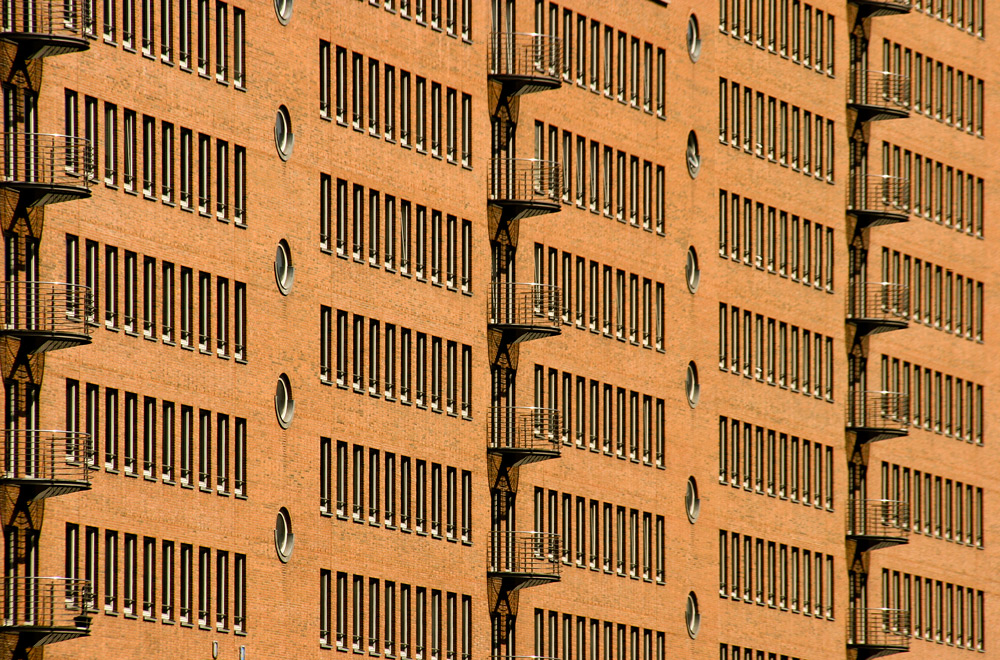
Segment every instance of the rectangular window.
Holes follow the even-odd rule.
[[[216,1],[216,80],[221,83],[225,84],[227,80],[229,72],[228,45],[228,8],[225,3]]]
[[[238,89],[245,89],[246,82],[245,59],[245,32],[246,28],[245,11],[242,9],[233,7],[233,78],[234,86]],[[234,627],[238,625],[234,622]]]
[[[197,9],[197,20],[198,72],[201,76],[208,77],[210,45],[210,28],[209,24],[210,18],[209,0],[197,0],[198,4]]]

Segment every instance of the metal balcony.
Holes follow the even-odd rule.
[[[857,651],[858,660],[863,660],[908,651],[910,644],[910,614],[908,610],[877,608],[864,609],[852,607],[848,609],[847,647]]]
[[[90,41],[83,34],[85,22],[92,25],[93,17],[84,15],[87,3],[82,0],[15,0],[4,3],[0,39],[16,44],[19,55],[26,59],[38,58],[88,50]]]
[[[558,36],[535,33],[494,32],[490,38],[489,65],[489,78],[503,84],[503,93],[508,96],[553,89],[561,87],[562,43]]]
[[[505,590],[509,592],[520,588],[550,583],[560,580],[561,539],[558,534],[529,531],[491,531],[490,538],[488,577],[501,580]]]
[[[857,435],[858,441],[862,443],[907,435],[909,427],[909,396],[903,393],[884,391],[862,391],[849,394],[846,426],[848,431],[854,431]]]
[[[911,80],[907,76],[886,71],[855,70],[850,73],[850,90],[848,106],[857,111],[859,121],[865,121],[904,118],[909,116]]]
[[[562,293],[558,286],[533,283],[494,282],[491,286],[491,292],[489,302],[489,328],[500,331],[506,344],[510,344],[557,335],[561,333]]]
[[[560,440],[563,429],[560,411],[552,408],[501,406],[490,407],[488,423],[489,453],[500,456],[504,464],[511,467],[556,458],[560,455]]]
[[[4,443],[0,450],[0,483],[19,486],[23,494],[31,501],[90,489],[90,473],[86,453],[90,434],[70,431],[9,429],[3,431]]]
[[[866,335],[907,328],[909,316],[909,288],[905,285],[888,282],[861,282],[849,284],[848,291],[847,320],[856,326],[858,335]]]
[[[910,211],[909,207],[910,185],[908,179],[889,175],[862,175],[851,172],[847,212],[856,216],[858,228],[905,222],[908,220]]]
[[[509,220],[556,212],[561,209],[562,180],[560,164],[554,161],[522,158],[493,158],[490,163],[489,182],[489,203],[501,209]]]
[[[912,0],[851,0],[858,6],[859,12],[864,16],[884,16],[909,13],[912,7]]]
[[[2,582],[3,617],[0,621],[0,632],[19,635],[18,646],[29,648],[90,635],[91,617],[85,614],[85,607],[93,607],[93,599],[89,581],[62,577],[3,577]]]
[[[0,300],[0,336],[14,337],[20,340],[28,353],[38,353],[91,343],[92,324],[86,321],[93,319],[95,312],[89,287],[82,285],[51,282],[21,281],[3,281],[3,294]]]
[[[93,169],[91,143],[85,138],[62,135],[19,132],[4,132],[4,160],[0,187],[18,192],[23,206],[38,206],[90,197],[90,183],[93,173],[84,171]]]
[[[846,537],[857,543],[860,550],[874,550],[907,543],[910,530],[910,513],[908,504],[898,500],[856,500],[852,499],[848,501]]]

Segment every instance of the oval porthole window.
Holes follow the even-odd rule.
[[[687,596],[687,600],[685,614],[685,620],[688,634],[692,639],[696,639],[700,626],[700,613],[698,607],[697,597],[692,590]]]
[[[286,25],[291,18],[293,7],[293,0],[274,0],[274,5],[276,14],[279,21],[282,25]]]
[[[288,561],[292,553],[294,545],[294,536],[291,525],[289,513],[285,507],[281,507],[277,515],[274,532],[275,547],[279,559],[284,563]]]
[[[697,404],[700,397],[700,387],[697,368],[695,363],[692,361],[687,365],[686,380],[685,385],[687,398],[690,406],[694,408]]]
[[[280,292],[284,295],[288,295],[290,293],[294,279],[294,269],[292,265],[291,253],[287,242],[283,239],[279,241],[276,250],[274,268],[276,283]]]
[[[288,378],[286,374],[281,374],[277,381],[274,400],[275,409],[278,422],[282,428],[287,428],[290,424],[294,416],[295,403],[293,399],[291,386]]]
[[[692,525],[697,519],[700,512],[700,499],[698,493],[696,479],[692,476],[687,480],[685,499],[685,507],[687,516]]]
[[[685,272],[687,285],[691,293],[695,293],[698,287],[700,280],[700,270],[696,251],[693,247],[689,247],[686,260]]]
[[[693,62],[697,62],[700,56],[702,43],[701,41],[699,25],[696,17],[693,13],[689,18],[687,29],[687,46],[690,58]]]
[[[701,160],[697,137],[693,130],[688,133],[686,152],[686,162],[688,171],[691,178],[696,178],[700,169]]]
[[[274,130],[274,138],[277,151],[282,160],[287,160],[291,155],[294,144],[294,138],[290,116],[286,106],[281,105],[276,114]]]

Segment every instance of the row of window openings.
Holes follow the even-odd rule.
[[[330,438],[320,438],[320,513],[371,525],[408,532],[467,543],[472,543],[472,476],[470,471],[430,462],[429,479],[427,461],[406,456],[398,456],[392,452],[385,452],[340,441],[336,442],[336,457],[331,456],[332,444]],[[368,464],[365,470],[366,452]]]
[[[565,130],[560,131],[557,127],[535,121],[535,158],[540,160],[549,159],[560,164],[562,175],[562,201],[567,204],[575,203],[580,209],[588,209],[593,213],[600,213],[602,208],[604,216],[639,227],[664,236],[665,218],[665,168],[661,165],[655,165],[655,181],[653,163],[608,146],[603,147],[597,142],[577,135],[574,143],[573,134]]]
[[[908,77],[911,82],[911,96],[902,103],[917,113],[936,119],[963,131],[982,137],[984,132],[984,81],[951,66],[946,65],[920,53],[913,53],[910,48],[905,48],[887,39],[883,39],[883,67],[885,71]]]
[[[737,488],[778,497],[829,511],[834,510],[834,463],[832,447],[730,418],[719,416],[719,482]]]
[[[79,524],[67,523],[65,553],[67,577],[78,578],[81,567],[92,588],[85,609],[91,612],[98,612],[99,586],[103,582],[105,613],[114,616],[120,611],[127,618],[143,617],[146,621],[156,621],[159,599],[159,618],[163,623],[193,626],[241,635],[247,633],[246,600],[246,555],[231,552],[216,550],[213,562],[213,549],[182,543],[177,553],[175,542],[130,534],[122,534],[122,551],[119,555],[119,531],[105,529],[103,555],[100,549],[100,529],[89,526],[84,527],[83,558],[79,557],[81,541]],[[212,603],[215,599],[214,626],[212,619]],[[212,587],[213,567],[215,582],[214,594]],[[157,561],[158,544],[161,555]]]
[[[320,573],[320,647],[345,651],[350,648],[356,653],[416,660],[470,660],[472,649],[472,596],[384,580],[322,569]]]
[[[160,317],[160,338],[165,344],[174,345],[177,335],[174,323],[179,310],[179,342],[181,347],[193,350],[197,339],[197,348],[206,355],[212,351],[213,317],[213,288],[215,297],[215,353],[222,358],[232,357],[239,362],[246,362],[246,283],[234,282],[232,300],[230,296],[230,282],[228,278],[216,277],[213,285],[211,273],[197,272],[197,282],[194,271],[187,267],[180,267],[179,298],[176,288],[175,264],[163,260],[158,269],[155,257],[143,257],[140,270],[139,254],[124,250],[123,272],[119,271],[119,249],[106,244],[104,252],[104,322],[107,329],[116,330],[120,327],[126,332],[138,335],[140,320],[144,337],[155,341],[157,337],[157,311]],[[86,322],[96,324],[101,292],[100,245],[88,239],[85,243],[84,283],[92,291],[94,315]],[[79,238],[67,234],[66,263],[67,281],[74,284],[79,283]],[[197,310],[197,328],[193,327]]]
[[[192,71],[192,59],[196,56],[197,70],[202,77],[211,77],[212,0],[195,0],[196,14],[192,13],[191,0],[159,0],[159,26],[156,25],[157,0],[139,0],[141,36],[136,34],[136,0],[121,0],[120,14],[118,8],[119,0],[102,0],[102,32],[105,43],[117,46],[119,20],[121,27],[121,45],[126,50],[135,52],[137,36],[139,36],[142,55],[155,60],[159,46],[161,62],[173,66],[175,49],[174,30],[177,25],[176,60],[181,70]],[[245,10],[232,7],[232,31],[230,43],[229,9],[226,3],[215,0],[215,78],[224,85],[231,79],[237,89],[246,89],[246,25]],[[84,35],[97,39],[97,0],[82,0],[84,4]],[[192,26],[193,18],[196,29],[192,45]],[[159,27],[159,39],[155,35]],[[230,55],[232,59],[232,66],[230,71]]]
[[[779,609],[834,620],[834,560],[832,556],[732,532],[719,530],[720,597]]]
[[[803,660],[803,659],[793,656],[760,650],[755,650],[749,647],[742,647],[738,645],[734,645],[720,644],[720,652],[719,656],[720,660],[765,660],[766,653],[766,660]]]
[[[817,72],[833,76],[835,61],[835,16],[795,0],[719,0],[719,31],[762,49],[767,48],[768,52],[780,55]]]
[[[663,515],[655,515],[655,527],[653,514],[597,501],[574,496],[549,490],[536,487],[534,493],[534,522],[536,531],[560,534],[562,557],[548,557],[553,561],[560,559],[563,563],[619,576],[665,584],[665,523]]]
[[[984,0],[936,0],[913,0],[913,8],[925,14],[942,20],[955,27],[980,37],[984,37],[984,25],[985,21]]]
[[[883,461],[881,467],[881,495],[883,499],[890,499],[903,502],[910,511],[910,526],[915,533],[952,541],[972,547],[983,548],[983,489],[970,485],[915,470],[909,468]]]
[[[379,60],[368,58],[366,67],[364,55],[351,52],[350,87],[348,91],[347,49],[337,46],[331,63],[331,43],[321,40],[319,50],[320,116],[327,119],[335,118],[339,124],[347,126],[347,102],[350,94],[351,124],[355,130],[368,132],[372,137],[382,137],[393,144],[397,139],[397,102],[398,106],[398,137],[400,145],[406,148],[415,147],[419,153],[427,153],[427,123],[428,87],[426,78],[400,69],[397,101],[396,67],[386,64],[383,70]],[[462,167],[471,168],[472,148],[472,96],[461,92],[461,136],[459,136],[459,91],[446,86],[443,97],[441,82],[430,81],[430,154],[439,159],[443,153],[449,163],[457,164],[460,156]],[[335,106],[331,106],[331,91],[335,94]],[[380,75],[385,87],[380,88]],[[411,77],[415,79],[411,93]],[[457,150],[461,139],[461,155]],[[367,84],[367,100],[364,91]]]
[[[430,335],[430,365],[428,365],[428,334],[399,327],[399,353],[396,345],[397,325],[384,323],[384,337],[381,322],[369,318],[365,344],[366,322],[365,317],[336,310],[336,345],[333,344],[333,309],[321,305],[320,326],[320,380],[347,389],[350,370],[350,387],[359,394],[366,391],[365,375],[366,355],[368,371],[367,392],[374,397],[384,396],[387,401],[396,401],[398,384],[400,402],[405,405],[414,404],[419,408],[427,408],[429,395],[431,411],[472,419],[472,346]],[[381,370],[383,354],[380,344],[384,347],[385,366],[383,383]],[[335,382],[330,360],[334,354],[336,358]],[[427,388],[428,370],[431,381],[429,394]],[[399,359],[398,381],[396,366]],[[461,362],[459,366],[459,347]]]
[[[534,370],[534,405],[538,408],[546,407],[561,411],[561,438],[564,445],[574,444],[581,449],[588,447],[592,451],[612,455],[649,466],[665,467],[665,403],[662,399],[591,379],[574,375],[562,371],[560,388],[560,372],[555,369],[547,369],[536,364]]]
[[[543,245],[536,242],[534,253],[536,283],[561,286],[563,290],[561,316],[564,325],[575,321],[577,328],[584,329],[585,319],[591,332],[599,333],[638,345],[664,352],[665,295],[663,283],[641,278],[636,274],[626,272],[591,260],[586,271],[587,259],[578,255],[574,263],[573,255],[555,248],[548,248],[547,256]]]
[[[913,320],[958,336],[982,342],[983,336],[984,284],[944,268],[883,246],[882,251],[882,281],[902,284],[907,287],[908,305]]]
[[[602,658],[609,660],[616,658],[620,660],[665,660],[666,656],[664,632],[585,617],[536,608],[534,614],[534,646],[536,657],[567,658],[598,660]]]
[[[766,113],[764,94],[743,86],[741,99],[740,84],[719,78],[719,141],[732,147],[768,160],[815,178],[832,183],[834,179],[835,153],[835,134],[834,121],[766,95]]]
[[[458,10],[461,10],[460,28],[462,41],[471,44],[472,8],[473,0],[460,0],[460,8],[458,0],[430,0],[429,14],[431,30],[441,31],[443,23],[446,35],[452,37],[457,37]],[[427,27],[428,0],[398,0],[400,17],[405,20],[413,19],[417,25]],[[367,0],[369,5],[376,7],[382,4],[386,12],[397,13],[396,0]],[[444,17],[442,20],[442,1],[444,5]]]
[[[890,201],[913,213],[970,235],[980,237],[984,236],[984,179],[887,142],[882,142],[882,164],[884,173],[901,178],[910,183],[904,190],[904,196]]]
[[[771,206],[766,206],[766,222],[764,204],[750,199],[739,195],[719,189],[719,253],[721,257],[743,262],[747,265],[800,282],[805,285],[832,292],[834,276],[834,229]]]
[[[367,262],[374,268],[384,267],[387,272],[398,272],[405,277],[413,276],[419,281],[427,281],[428,269],[427,257],[428,241],[430,249],[429,279],[432,284],[454,290],[460,286],[463,293],[471,293],[472,269],[472,222],[461,219],[461,234],[459,238],[459,218],[431,208],[428,237],[428,207],[418,204],[414,205],[407,199],[399,199],[399,215],[397,219],[397,197],[371,189],[367,191],[367,215],[365,204],[365,187],[354,183],[349,197],[347,180],[336,179],[336,198],[333,197],[333,181],[329,174],[320,174],[320,249],[331,252],[331,239],[335,238],[337,255],[344,258],[350,256],[359,263],[365,262],[365,243],[367,234]],[[331,222],[335,203],[335,235],[331,235]]]
[[[912,424],[916,427],[983,445],[984,420],[983,386],[978,384],[918,365],[889,356],[881,355],[881,384],[883,391],[904,393],[909,399],[909,409],[903,412],[912,416]]]
[[[884,608],[903,610],[910,613],[910,630],[902,631],[919,639],[980,651],[985,651],[985,624],[984,591],[882,568],[882,599]]]
[[[180,127],[179,132],[179,149],[175,137],[177,133],[174,124],[161,121],[158,140],[155,118],[141,115],[141,136],[137,135],[139,117],[134,110],[125,109],[123,115],[121,182],[125,192],[138,193],[140,185],[143,197],[154,200],[158,197],[164,204],[173,205],[178,202],[183,210],[194,211],[196,200],[198,212],[206,216],[214,215],[221,221],[227,222],[231,216],[237,225],[246,225],[246,147],[232,144],[232,161],[230,161],[230,142],[215,140],[214,149],[211,136],[199,133],[196,138],[191,129]],[[104,154],[104,183],[111,188],[117,188],[119,180],[119,160],[118,107],[104,102],[104,133],[100,131],[97,99],[85,96],[84,133],[91,146],[88,162],[79,163],[74,156],[67,156],[66,170],[73,174],[86,176],[95,183],[98,179],[99,146],[97,138],[102,135]],[[66,89],[66,134],[74,137],[79,134],[77,92]],[[141,145],[141,182],[137,179]],[[194,178],[197,174],[197,201],[195,197]],[[159,192],[157,186],[158,167],[160,183]],[[214,209],[212,203],[213,187],[215,196]],[[215,161],[213,178],[213,157]]]
[[[103,422],[104,466],[108,472],[117,473],[121,467],[127,476],[138,476],[141,462],[142,474],[147,480],[156,480],[158,474],[165,484],[192,488],[196,485],[204,492],[215,490],[226,497],[231,493],[241,499],[247,497],[247,426],[246,419],[225,414],[213,412],[181,404],[178,419],[176,403],[125,392],[123,402],[118,389],[105,387],[102,397],[100,385],[85,383],[82,418],[80,408],[80,384],[78,380],[66,379],[66,421],[68,432],[79,432],[82,423],[88,435],[85,457],[90,467],[95,469],[99,466],[101,427]],[[11,394],[8,398],[8,420],[16,400]],[[78,456],[76,449],[67,447],[67,455]],[[214,456],[215,480],[213,484],[213,450]],[[215,433],[215,442],[213,447],[213,425]]]
[[[544,0],[535,0],[535,32],[557,38],[561,37],[562,62],[551,60],[543,62],[537,54],[535,68],[547,67],[550,76],[561,76],[562,80],[603,95],[653,115],[654,95],[657,118],[665,119],[666,66],[665,49],[657,46],[655,62],[652,44],[607,25],[602,27],[600,22],[563,8],[561,18],[557,3],[548,2],[547,27]]]
[[[719,369],[750,378],[818,398],[833,402],[834,364],[833,338],[748,311],[720,302],[719,315]]]

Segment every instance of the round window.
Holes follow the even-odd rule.
[[[692,360],[687,367],[685,388],[689,405],[693,408],[697,406],[700,396],[700,388],[696,364]]]
[[[290,116],[286,107],[283,105],[278,108],[276,116],[274,130],[274,137],[277,151],[282,160],[287,160],[291,155],[294,144],[294,138]]]
[[[284,296],[290,293],[294,279],[294,270],[292,263],[290,249],[286,241],[283,238],[277,245],[275,257],[274,268],[276,282],[279,290]]]
[[[279,22],[283,25],[287,24],[291,17],[293,8],[293,0],[274,0],[275,11]]]
[[[294,415],[295,404],[293,399],[291,386],[287,375],[281,374],[277,381],[274,400],[276,414],[279,425],[283,428],[287,428],[290,424]]]
[[[688,250],[685,270],[687,285],[691,293],[695,293],[698,287],[700,280],[700,270],[696,251],[692,245]]]
[[[294,537],[292,530],[289,513],[286,508],[282,507],[277,514],[274,532],[275,546],[278,557],[283,563],[287,562],[292,554],[294,543]]]
[[[692,475],[687,481],[685,499],[685,507],[688,519],[693,524],[698,518],[700,511],[700,499],[698,495],[697,484],[695,479]]]
[[[690,58],[694,62],[698,61],[700,55],[702,42],[701,41],[699,26],[696,16],[693,13],[689,18],[687,29],[687,46]]]
[[[700,169],[701,160],[697,137],[693,130],[688,133],[686,152],[686,161],[689,174],[692,178],[696,178]]]
[[[697,597],[692,590],[687,597],[685,616],[686,625],[688,634],[692,639],[696,638],[700,627],[700,613],[698,607]]]

